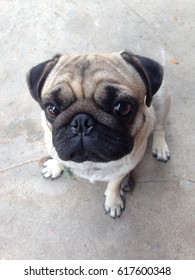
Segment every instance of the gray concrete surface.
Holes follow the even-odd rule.
[[[0,52],[1,56],[0,79],[0,191],[0,259],[195,259],[195,108],[194,104],[195,96],[195,6],[193,0],[151,0],[143,1],[129,0],[117,1],[57,0],[53,1],[7,0],[0,0]],[[165,66],[167,84],[172,94],[172,106],[167,125],[167,139],[172,155],[171,161],[166,164],[158,163],[151,157],[151,139],[144,159],[134,171],[134,177],[137,183],[133,195],[127,197],[126,210],[119,219],[113,220],[104,214],[103,203],[104,183],[89,184],[86,180],[73,180],[62,177],[54,181],[46,180],[41,177],[41,158],[47,155],[43,142],[43,135],[40,123],[40,108],[30,97],[25,80],[25,75],[29,68],[59,52],[68,53],[120,51],[126,48],[136,53],[156,59]],[[180,63],[174,64],[173,57]]]

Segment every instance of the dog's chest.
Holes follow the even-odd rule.
[[[110,166],[110,163],[107,164],[103,163],[86,162],[82,163],[83,164],[67,161],[69,162],[64,162],[64,165],[69,168],[70,168],[70,171],[76,176],[81,177],[87,179],[91,182],[98,181],[109,181],[113,179],[113,175],[114,173],[117,178],[120,170],[122,169],[124,173],[125,166],[120,166],[118,169],[116,164]]]
[[[69,167],[72,173],[76,176],[81,177],[87,179],[91,182],[98,181],[110,181],[115,179],[119,177],[119,176],[123,176],[125,175],[133,169],[141,159],[143,157],[145,150],[147,141],[141,145],[138,150],[134,151],[122,158],[118,160],[105,163],[87,162],[80,163],[76,163],[71,161],[65,161],[63,162],[64,166]]]

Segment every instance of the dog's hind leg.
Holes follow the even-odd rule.
[[[153,134],[152,155],[159,161],[163,162],[167,162],[170,158],[170,152],[167,144],[165,138],[165,125],[168,113],[170,109],[170,105],[171,101],[170,99],[170,95],[165,86],[162,86],[159,91],[158,91],[154,97],[153,101],[153,105],[155,110],[156,118],[156,122],[154,128]]]

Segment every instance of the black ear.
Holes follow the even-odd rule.
[[[46,80],[49,74],[54,67],[57,63],[59,59],[60,55],[56,55],[53,59],[43,62],[34,67],[28,72],[27,77],[27,83],[31,94],[34,99],[38,102],[40,102],[41,98],[41,91]]]
[[[146,105],[149,107],[151,104],[153,95],[157,92],[160,87],[162,83],[163,77],[163,67],[157,62],[151,59],[144,57],[132,54],[131,52],[127,52],[125,51],[121,53],[121,55],[126,62],[132,65],[135,69],[140,75],[146,86],[147,91],[146,96]]]

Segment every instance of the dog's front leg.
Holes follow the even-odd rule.
[[[121,176],[114,180],[109,182],[107,186],[107,188],[104,194],[105,196],[105,209],[106,213],[109,213],[112,218],[120,217],[121,214],[125,207],[125,201],[124,197],[122,197],[120,192],[121,186],[121,184],[124,178],[124,176]]]

